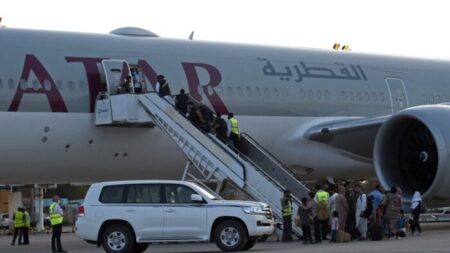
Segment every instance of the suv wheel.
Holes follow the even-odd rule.
[[[215,242],[218,247],[223,251],[238,251],[242,249],[247,244],[248,238],[244,227],[240,222],[230,220],[220,223],[215,230],[214,237]]]
[[[106,228],[103,234],[102,239],[102,245],[106,252],[111,253],[127,253],[132,252],[135,244],[133,236],[131,232],[127,227],[123,225],[117,224],[118,225],[113,225]]]

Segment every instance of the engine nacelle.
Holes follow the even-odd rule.
[[[384,188],[389,189],[393,186],[400,186],[403,192],[404,200],[409,201],[415,191],[420,191],[423,197],[429,205],[444,206],[450,202],[450,105],[428,105],[413,107],[396,113],[383,124],[376,137],[374,149],[374,164],[378,178]]]

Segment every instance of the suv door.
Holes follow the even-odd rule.
[[[191,199],[191,194],[199,194],[190,188],[184,185],[174,184],[166,184],[164,188],[165,197],[164,216],[164,235],[168,238],[187,239],[204,239],[207,232],[207,212],[205,203],[194,203]]]
[[[161,202],[161,185],[157,184],[137,184],[135,185],[129,185],[127,190],[126,199],[125,197],[126,204],[123,208],[123,217],[130,222],[134,229],[136,234],[136,238],[138,241],[145,240],[149,240],[162,237],[163,229],[163,206]]]

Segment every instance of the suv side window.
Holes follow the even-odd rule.
[[[148,204],[157,203],[161,203],[160,198],[160,185],[158,184],[138,184],[134,185],[129,185],[128,190],[126,201],[126,203],[143,203]]]
[[[124,185],[113,185],[109,186],[104,186],[100,195],[99,201],[103,203],[123,203],[123,199],[126,186]]]
[[[191,198],[191,194],[199,194],[196,192],[189,187],[182,185],[170,184],[165,186],[165,193],[166,203],[178,204],[179,203],[192,203]]]

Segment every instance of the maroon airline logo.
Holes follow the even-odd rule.
[[[39,60],[36,56],[30,54],[25,56],[25,60],[20,79],[23,82],[28,83],[31,72],[33,72],[40,83],[40,87],[26,88],[18,86],[12,101],[9,107],[8,111],[18,111],[21,102],[24,94],[45,94],[51,108],[52,112],[68,112],[67,107],[55,84],[54,80],[43,64]],[[222,77],[219,70],[210,64],[202,63],[182,62],[181,65],[185,73],[188,84],[189,92],[194,98],[200,101],[208,100],[216,112],[224,114],[229,113],[223,101],[213,88],[220,85]],[[79,57],[75,57],[67,56],[64,61],[71,64],[81,64],[84,68],[88,82],[89,90],[89,95],[90,111],[94,113],[95,107],[95,100],[102,87],[101,80],[102,68],[99,68],[100,64],[105,58]],[[145,60],[140,59],[138,64],[141,68],[144,75],[149,81],[154,89],[157,81],[157,73],[151,65]],[[210,79],[209,83],[201,83],[197,70],[202,69],[206,70],[209,75]],[[50,87],[44,88],[44,82],[49,82]],[[203,95],[198,92],[201,88]],[[207,91],[212,90],[212,92]]]

